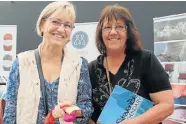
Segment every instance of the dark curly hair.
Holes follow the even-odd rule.
[[[132,51],[138,51],[142,50],[142,45],[140,37],[140,35],[136,29],[134,22],[131,15],[128,10],[128,9],[117,4],[114,5],[108,6],[107,6],[104,8],[101,14],[100,19],[97,26],[96,33],[96,45],[98,49],[101,54],[106,56],[106,47],[103,41],[102,34],[103,23],[106,19],[109,23],[110,22],[114,19],[116,20],[121,19],[124,21],[127,27],[127,35],[128,37],[126,43],[126,48],[124,52],[126,53]]]

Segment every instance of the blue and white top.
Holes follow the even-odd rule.
[[[91,100],[92,96],[92,89],[91,85],[90,80],[88,69],[85,58],[84,60],[83,58],[82,63],[80,77],[78,84],[77,104],[77,106],[81,108],[83,114],[83,118],[77,118],[75,121],[76,124],[87,124],[88,122],[88,117],[90,117],[93,111]],[[8,79],[7,90],[4,95],[5,96],[1,96],[4,97],[6,101],[6,104],[4,114],[4,120],[3,118],[4,124],[16,124],[16,108],[17,102],[18,88],[20,83],[19,76],[19,64],[18,59],[17,57],[13,63]],[[51,82],[51,83],[46,80],[44,82],[46,88],[47,100],[48,110],[51,111],[57,104],[58,89],[59,81],[59,76],[55,81]],[[41,96],[40,100],[38,114],[37,120],[37,124],[43,124],[43,122],[45,118],[44,111],[43,99]],[[59,119],[56,119],[55,124],[59,124]]]

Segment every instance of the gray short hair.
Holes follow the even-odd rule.
[[[42,36],[41,27],[42,19],[45,19],[49,17],[55,12],[59,10],[64,12],[68,13],[68,15],[72,17],[73,21],[75,21],[76,16],[76,12],[75,7],[72,3],[63,1],[59,1],[57,2],[53,2],[47,5],[42,11],[37,21],[36,27],[37,33],[40,36]]]

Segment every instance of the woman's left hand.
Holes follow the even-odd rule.
[[[118,124],[139,124],[135,122],[134,121],[134,120],[124,120]]]
[[[72,102],[70,101],[66,101],[62,103],[55,106],[54,110],[52,112],[52,116],[53,114],[54,118],[63,118],[64,114],[65,114],[65,110],[67,107],[72,105]]]
[[[89,120],[88,124],[96,124],[90,117]]]

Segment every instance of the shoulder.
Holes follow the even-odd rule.
[[[67,47],[65,47],[64,50],[64,56],[68,61],[72,61],[78,63],[82,61],[82,60],[79,54],[78,54],[74,51],[70,49]]]
[[[82,63],[83,64],[87,65],[88,64],[88,60],[83,57],[81,57]]]
[[[12,64],[12,65],[11,69],[14,70],[19,66],[19,62],[17,57],[16,57]]]
[[[80,57],[82,62],[81,67],[83,69],[88,69],[87,65],[88,63],[87,59],[86,59],[82,57]]]
[[[17,55],[19,59],[20,58],[24,58],[25,59],[30,57],[34,55],[34,51],[36,50],[30,50],[22,52]]]
[[[151,66],[155,66],[158,65],[156,66],[160,65],[160,62],[159,61],[153,52],[149,50],[145,49],[141,51],[141,55],[142,67],[151,68],[153,67]]]
[[[94,60],[89,63],[88,64],[88,68],[90,69],[96,66],[97,62],[97,60]]]
[[[138,62],[139,61],[145,61],[143,60],[147,61],[153,53],[149,50],[145,49],[138,51],[131,51],[127,53],[127,57],[130,61],[130,59],[134,59]]]
[[[17,55],[19,63],[19,70],[20,72],[23,68],[31,66],[31,65],[36,63],[35,60],[35,56],[34,51],[36,50],[31,50],[23,52],[22,52]]]
[[[142,53],[144,57],[149,57],[154,55],[155,54],[151,51],[146,49],[144,49],[143,48]]]
[[[144,50],[139,51],[137,55],[138,56],[140,57],[142,61],[154,61],[152,60],[156,58],[156,57],[152,51],[146,49],[142,49]]]
[[[94,60],[89,63],[88,62],[88,66],[89,70],[96,69],[98,65],[102,65],[104,63],[102,62],[104,57],[103,55],[99,55],[97,58],[97,59]]]
[[[156,62],[160,62],[159,61],[153,52],[149,50],[143,50],[142,53],[142,60],[145,60],[149,62],[154,62],[152,63]]]

